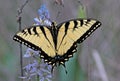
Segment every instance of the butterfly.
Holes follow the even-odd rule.
[[[65,66],[65,62],[69,60],[69,58],[73,56],[73,55],[77,50],[77,43],[81,43],[94,32],[97,28],[101,26],[101,22],[97,20],[93,19],[73,19],[61,23],[57,25],[53,22],[52,22],[51,26],[39,25],[35,25],[28,27],[30,28],[23,29],[23,30],[18,32],[14,35],[13,40],[14,40],[21,43],[34,50],[39,50],[40,52],[40,58],[44,59],[45,63],[46,62],[53,67],[55,67],[57,64]]]

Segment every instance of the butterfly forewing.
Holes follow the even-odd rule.
[[[93,31],[100,26],[100,22],[99,22],[95,20],[89,19],[90,20],[84,19],[77,19],[75,20],[71,20],[67,22],[63,23],[59,25],[58,24],[59,32],[58,30],[57,44],[57,48],[58,52],[57,50],[58,55],[62,56],[63,55],[66,53],[67,53],[67,52],[74,44],[78,42],[82,42],[84,40],[93,32],[90,31]]]
[[[46,27],[42,26],[33,26],[35,27],[31,27],[27,29],[22,30],[22,31],[17,33],[14,37],[13,39],[19,42],[23,43],[29,47],[37,50],[40,50],[46,53],[46,55],[51,56],[49,57],[54,57],[55,55],[55,49],[53,40],[52,35],[50,31],[51,30]]]

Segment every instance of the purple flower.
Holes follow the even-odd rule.
[[[42,20],[49,19],[50,19],[49,12],[46,7],[45,5],[42,5],[38,11],[39,16]]]
[[[41,52],[37,51],[36,51],[30,48],[29,47],[26,51],[26,52],[23,57],[28,58],[34,56],[32,57],[36,57],[40,56],[39,53]]]
[[[40,15],[38,17],[34,18],[35,25],[46,25],[51,26],[50,15],[49,17],[49,12],[46,7],[45,5],[42,5],[38,11],[38,15]]]
[[[32,76],[39,75],[40,79],[40,81],[47,81],[45,80],[50,81],[51,81],[52,76],[51,72],[52,66],[45,63],[44,62],[42,59],[40,65],[37,60],[34,60],[33,63],[31,63],[27,65],[23,68],[25,73],[25,74],[24,78],[28,79],[28,80],[32,78]],[[22,76],[22,78],[23,78],[23,77]]]
[[[30,48],[29,47],[26,51],[26,53],[24,55],[25,58],[31,58],[29,60],[29,64],[24,67],[23,68],[24,72],[24,76],[19,78],[30,80],[32,78],[34,77],[32,76],[39,76],[39,81],[51,81],[52,76],[51,69],[52,71],[52,66],[47,64],[46,62],[45,64],[43,59],[40,59],[40,51],[36,51]],[[45,5],[42,5],[40,9],[38,10],[38,14],[39,16],[35,18],[34,19],[35,25],[44,25],[51,26],[51,23],[49,13]]]
[[[42,67],[38,70],[38,74],[40,77],[40,81],[45,81],[43,80],[47,81],[45,80],[50,81],[52,80],[49,80],[53,77],[52,76],[51,72],[52,66],[45,63],[44,62],[42,59],[41,62],[40,67]]]

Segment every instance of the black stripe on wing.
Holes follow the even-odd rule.
[[[78,43],[81,43],[88,37],[98,28],[101,26],[101,22],[97,21],[96,21],[88,31],[85,31],[87,32],[83,34],[80,38],[80,39],[77,40]]]
[[[17,35],[16,34],[13,38],[13,40],[17,41],[18,42],[27,46],[28,47],[33,49],[34,50],[41,50],[39,47],[26,40],[25,40],[19,36]]]

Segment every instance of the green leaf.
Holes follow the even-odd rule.
[[[78,15],[79,18],[86,18],[86,10],[84,6],[79,6]]]

